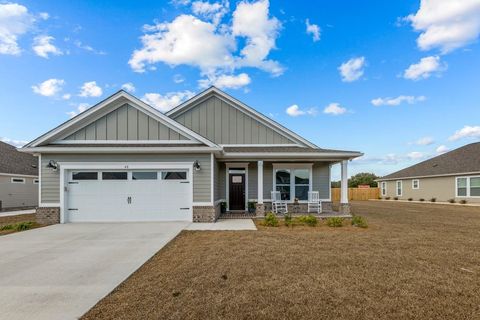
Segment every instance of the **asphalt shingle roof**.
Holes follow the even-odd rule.
[[[224,152],[235,153],[253,153],[257,152],[266,153],[285,153],[283,152],[290,153],[288,152],[295,153],[320,153],[341,152],[350,152],[355,153],[355,151],[347,151],[317,148],[297,147],[292,146],[290,147],[281,146],[277,147],[257,147],[253,146],[251,147],[224,147]]]
[[[480,172],[480,142],[472,143],[446,153],[424,161],[417,164],[393,173],[385,176],[378,180],[424,176],[441,175],[472,172]]]
[[[0,173],[16,174],[29,175],[38,175],[38,159],[30,154],[24,153],[17,151],[15,147],[9,144],[0,141]]]

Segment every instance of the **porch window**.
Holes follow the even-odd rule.
[[[276,168],[274,171],[274,190],[279,191],[282,199],[288,201],[292,201],[296,198],[301,201],[308,201],[308,192],[311,191],[311,167],[302,167],[296,166],[281,168]]]
[[[276,179],[276,190],[280,192],[281,198],[283,200],[290,200],[291,198],[291,190],[290,192],[291,184],[291,175],[290,170],[286,169],[280,169],[282,170],[277,170],[275,175]]]

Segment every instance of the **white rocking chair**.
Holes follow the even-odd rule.
[[[281,199],[281,195],[279,191],[272,191],[271,194],[272,205],[272,209],[275,214],[283,214],[288,213],[288,209],[287,202]]]
[[[312,192],[308,192],[308,213],[317,213],[317,214],[322,212],[322,205],[319,196],[319,192],[317,191],[310,191]]]

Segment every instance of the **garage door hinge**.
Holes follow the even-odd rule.
[[[68,184],[78,184],[80,182],[68,182]]]
[[[180,208],[180,210],[189,210],[191,208]]]
[[[181,181],[183,182],[179,182],[182,183],[191,183],[188,181]]]
[[[68,208],[69,211],[78,211],[78,208]]]

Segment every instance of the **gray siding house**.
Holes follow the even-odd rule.
[[[92,221],[158,221],[179,220],[213,222],[220,216],[220,203],[225,202],[228,211],[246,211],[250,202],[255,202],[258,216],[271,208],[271,190],[280,190],[282,198],[292,204],[296,197],[302,205],[306,206],[308,191],[319,191],[325,209],[331,208],[330,185],[330,169],[333,164],[341,162],[344,182],[347,176],[347,161],[363,154],[359,152],[322,149],[213,86],[164,114],[124,91],[120,91],[26,145],[20,150],[38,156],[40,172],[40,206],[36,217],[45,223]],[[345,187],[341,208],[344,212],[349,210]]]
[[[38,176],[37,159],[31,155],[20,152],[13,146],[4,142],[0,142],[0,210],[6,209],[28,207],[34,207],[38,205],[38,197],[39,183]]]
[[[467,145],[401,170],[378,179],[381,196],[384,198],[388,197],[392,199],[396,197],[403,200],[411,199],[416,200],[424,199],[425,201],[429,201],[434,198],[438,201],[448,201],[452,199],[456,201],[465,200],[468,202],[480,202],[480,142]]]

